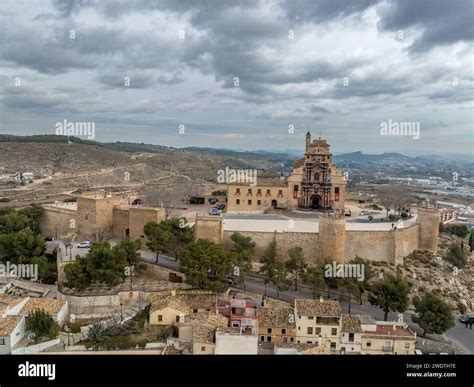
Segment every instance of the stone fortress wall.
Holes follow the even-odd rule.
[[[291,247],[298,246],[302,247],[305,260],[309,264],[316,263],[316,261],[328,257],[341,263],[350,261],[357,256],[374,261],[382,261],[395,264],[403,264],[403,258],[418,249],[436,252],[437,248],[439,216],[437,210],[419,208],[417,221],[409,224],[405,227],[392,230],[363,230],[347,229],[346,218],[336,216],[320,216],[318,230],[315,223],[315,232],[270,232],[227,230],[215,224],[223,222],[219,218],[210,220],[203,218],[195,224],[195,239],[204,238],[216,241],[222,240],[226,247],[232,247],[231,235],[235,232],[251,237],[256,244],[255,255],[260,256],[271,241],[275,238],[277,243],[277,249],[279,256],[283,259],[287,256],[287,252]],[[214,223],[212,228],[208,226],[208,222]]]
[[[133,197],[123,198],[118,196],[104,195],[89,197],[78,197],[76,203],[56,203],[43,205],[44,212],[40,222],[42,233],[47,236],[53,236],[58,239],[68,239],[72,238],[78,241],[89,240],[94,232],[100,231],[106,239],[113,238],[123,238],[127,236],[133,239],[144,239],[143,229],[145,224],[151,221],[159,222],[167,218],[165,208],[129,205]]]

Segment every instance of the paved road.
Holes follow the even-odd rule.
[[[453,342],[463,349],[467,353],[474,354],[474,329],[471,330],[456,320],[456,325],[441,336],[433,335],[433,337],[443,338]],[[280,292],[277,298],[276,286],[268,283],[266,291],[267,296],[293,303],[296,298],[312,298],[312,293],[301,289],[297,292],[293,290],[289,290],[284,292]],[[373,316],[377,320],[383,320],[383,312],[380,308],[366,304],[360,305],[356,302],[351,302],[351,313],[356,314],[364,314]],[[254,277],[245,277],[245,290],[257,293],[264,294],[265,290],[265,286],[262,280]],[[173,259],[160,254],[158,265],[176,271],[180,271],[179,262],[175,262]],[[403,321],[407,322],[410,328],[418,334],[423,333],[418,325],[411,322],[412,313],[403,313]],[[151,263],[155,263],[156,257],[154,253],[142,249],[141,252],[143,259]],[[348,313],[348,302],[340,301],[341,307],[344,312]],[[388,320],[395,321],[398,319],[398,313],[389,313]],[[243,289],[244,285],[234,285],[233,287]]]

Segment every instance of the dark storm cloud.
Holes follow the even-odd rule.
[[[474,38],[474,25],[473,21],[474,9],[474,2],[471,0],[457,0],[453,1],[439,0],[421,0],[413,1],[391,0],[386,8],[381,8],[381,15],[380,28],[383,30],[389,30],[393,31],[413,27],[421,30],[421,34],[413,43],[410,47],[410,52],[423,52],[440,45],[446,45],[463,41],[472,41]]]
[[[2,108],[11,117],[23,116],[19,112],[37,111],[97,115],[102,122],[126,126],[136,123],[154,128],[156,122],[169,122],[173,130],[182,122],[201,131],[251,132],[257,136],[276,127],[286,129],[288,122],[307,127],[313,121],[324,126],[333,126],[341,116],[344,126],[351,119],[367,127],[366,117],[386,108],[394,112],[410,109],[415,116],[430,109],[457,113],[472,97],[472,75],[469,70],[470,46],[451,44],[471,41],[473,31],[468,19],[473,2],[464,1],[332,0],[241,0],[138,0],[134,1],[56,0],[35,3],[30,7],[22,0],[13,0],[0,10],[0,53],[3,71],[10,81],[19,74],[31,88],[6,88],[2,94]],[[432,119],[450,125],[450,117],[440,116]],[[395,31],[404,30],[405,39],[397,41]],[[433,48],[446,47],[447,57]],[[295,30],[295,39],[289,39],[289,29]],[[32,116],[33,125],[41,118],[40,114]],[[181,30],[186,31],[184,40],[177,37]],[[459,78],[459,85],[454,88],[451,81]],[[75,39],[70,39],[70,29],[75,31]],[[125,78],[131,78],[128,92]],[[346,76],[349,81],[347,87],[342,83]],[[241,140],[244,148],[247,140],[244,135]]]
[[[349,1],[345,0],[321,0],[317,1],[311,0],[281,0],[281,6],[286,10],[287,16],[291,21],[326,22],[339,17],[345,17],[365,11],[368,8],[378,3],[381,0],[353,0]]]

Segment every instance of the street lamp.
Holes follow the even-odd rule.
[[[120,305],[121,309],[121,320],[119,321],[123,322],[123,305],[121,301]]]

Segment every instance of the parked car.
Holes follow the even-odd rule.
[[[46,236],[44,239],[45,242],[49,242],[54,241],[55,238],[52,236]]]
[[[209,215],[216,216],[221,214],[221,210],[215,207],[214,207],[209,211]]]
[[[459,320],[460,322],[465,324],[470,323],[474,323],[474,315],[461,315],[459,318]]]
[[[415,349],[415,354],[418,355],[422,355],[423,354],[421,350],[417,349]]]
[[[219,204],[214,207],[217,208],[221,210],[221,211],[225,209],[226,206],[223,204]]]
[[[77,245],[77,248],[90,248],[91,246],[91,242],[89,241],[85,241],[80,243]]]

